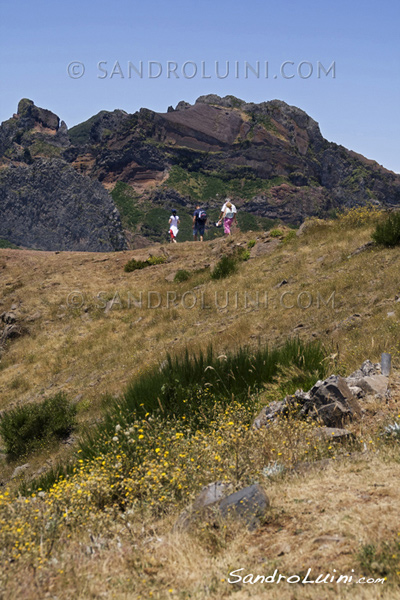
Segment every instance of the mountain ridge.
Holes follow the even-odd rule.
[[[143,107],[133,115],[119,109],[110,112],[103,111],[71,129],[52,112],[35,106],[31,99],[20,100],[17,114],[0,125],[0,202],[9,197],[4,190],[5,184],[18,190],[21,184],[15,178],[15,167],[32,169],[34,163],[60,160],[59,169],[73,169],[77,175],[74,194],[79,196],[79,204],[86,208],[89,191],[85,177],[104,188],[104,196],[101,205],[106,214],[105,222],[110,220],[110,210],[114,215],[114,226],[106,235],[109,248],[120,249],[124,247],[122,227],[129,246],[136,247],[144,236],[156,241],[163,241],[171,207],[177,204],[184,216],[182,239],[190,239],[190,215],[197,201],[203,203],[213,216],[217,214],[224,197],[232,195],[243,216],[241,227],[269,227],[272,219],[298,226],[308,216],[325,217],[352,206],[369,204],[392,208],[400,205],[400,176],[384,168],[374,161],[323,138],[318,123],[303,111],[280,100],[272,100],[256,104],[230,96],[221,97],[211,94],[199,97],[193,105],[182,101],[162,114]],[[0,236],[20,244],[22,235],[14,235],[13,230],[18,228],[18,218],[13,225],[11,218],[6,231],[0,226]],[[48,195],[38,182],[34,193],[44,198]],[[65,189],[65,198],[71,193],[72,179]],[[68,240],[63,238],[63,245],[72,249]],[[108,227],[103,222],[101,239]],[[9,171],[4,184],[4,171]]]

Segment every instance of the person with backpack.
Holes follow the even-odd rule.
[[[224,227],[224,233],[227,235],[231,235],[231,226],[236,220],[237,209],[236,208],[229,198],[227,198],[222,208],[217,225],[220,225],[223,219]]]
[[[194,241],[197,241],[198,234],[202,243],[205,231],[205,226],[207,219],[207,214],[205,210],[201,208],[199,204],[197,204],[193,216],[193,231]]]
[[[178,215],[177,217],[177,212],[174,208],[173,210],[169,220],[169,230],[171,241],[171,242],[176,243],[176,237],[179,231],[178,227],[180,223],[180,220]]]

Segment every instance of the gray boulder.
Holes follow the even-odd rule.
[[[357,400],[349,388],[344,378],[336,375],[332,375],[322,383],[313,387],[309,393],[310,399],[306,400],[300,412],[301,416],[313,416],[317,419],[322,421],[328,427],[342,427],[346,421],[351,420],[355,417],[361,416],[361,408]]]
[[[182,512],[175,524],[174,530],[188,529],[194,523],[202,519],[219,519],[234,518],[243,521],[249,529],[253,529],[259,525],[267,510],[270,504],[269,500],[260,484],[254,484],[231,494],[232,484],[221,482],[214,482],[205,486],[193,502],[192,506]]]
[[[259,525],[267,510],[270,504],[269,500],[262,487],[258,484],[254,484],[250,486],[232,494],[223,499],[219,504],[219,512],[224,517],[235,517],[245,522],[249,529],[253,529]]]

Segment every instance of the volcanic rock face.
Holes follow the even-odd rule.
[[[124,249],[126,245],[118,213],[109,196],[99,183],[80,175],[70,166],[60,159],[40,160],[28,165],[0,170],[0,205],[1,209],[0,236],[18,245],[33,248],[48,250],[111,251]]]
[[[130,115],[123,110],[103,111],[68,131],[65,123],[50,111],[36,107],[29,99],[20,100],[17,114],[0,126],[0,211],[4,213],[7,200],[7,219],[2,221],[0,235],[11,241],[28,246],[55,248],[55,226],[58,232],[57,247],[81,249],[118,248],[123,247],[121,226],[108,193],[97,186],[97,181],[110,191],[118,181],[127,184],[142,205],[165,208],[165,201],[187,207],[188,213],[198,199],[209,208],[217,208],[223,196],[233,195],[239,211],[299,225],[307,216],[327,217],[332,210],[371,203],[377,206],[398,206],[400,202],[400,177],[374,162],[324,139],[316,122],[303,111],[278,100],[254,104],[229,96],[201,96],[193,106],[183,101],[163,114],[144,109]],[[53,210],[58,205],[59,221],[43,220],[39,215]],[[137,222],[131,233],[147,235]],[[78,219],[78,206],[85,216]]]
[[[25,247],[48,250],[112,251],[127,248],[118,212],[110,196],[99,182],[82,175],[61,157],[71,146],[66,125],[52,112],[35,106],[32,101],[23,98],[18,105],[18,113],[0,126],[0,236],[15,244]]]

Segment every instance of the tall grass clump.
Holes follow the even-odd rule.
[[[4,412],[0,421],[0,432],[6,451],[10,458],[17,458],[25,455],[49,442],[62,439],[68,436],[75,425],[76,407],[72,405],[64,394],[60,393],[39,403],[29,403]]]
[[[133,258],[126,263],[124,267],[124,272],[131,272],[136,270],[140,270],[149,266],[161,264],[165,263],[167,259],[165,256],[150,256],[146,261],[137,260]]]
[[[307,389],[325,374],[324,350],[319,343],[305,343],[297,339],[286,341],[282,347],[270,349],[267,345],[254,350],[244,347],[233,353],[217,355],[211,345],[206,353],[200,352],[196,355],[190,355],[187,350],[184,355],[173,358],[169,354],[160,369],[152,369],[143,373],[130,384],[123,395],[111,404],[104,420],[97,429],[89,432],[81,447],[84,456],[90,457],[97,451],[99,440],[103,434],[110,434],[118,423],[127,425],[137,418],[152,417],[159,419],[186,419],[188,426],[195,429],[206,426],[207,418],[212,418],[216,406],[227,407],[233,402],[238,402],[247,406],[256,404],[256,394],[283,372],[284,383],[280,388],[283,394],[292,393],[300,386]]]
[[[396,212],[387,216],[387,218],[381,222],[377,223],[375,230],[372,235],[372,239],[378,244],[388,247],[392,247],[396,246],[400,244],[400,212]]]

